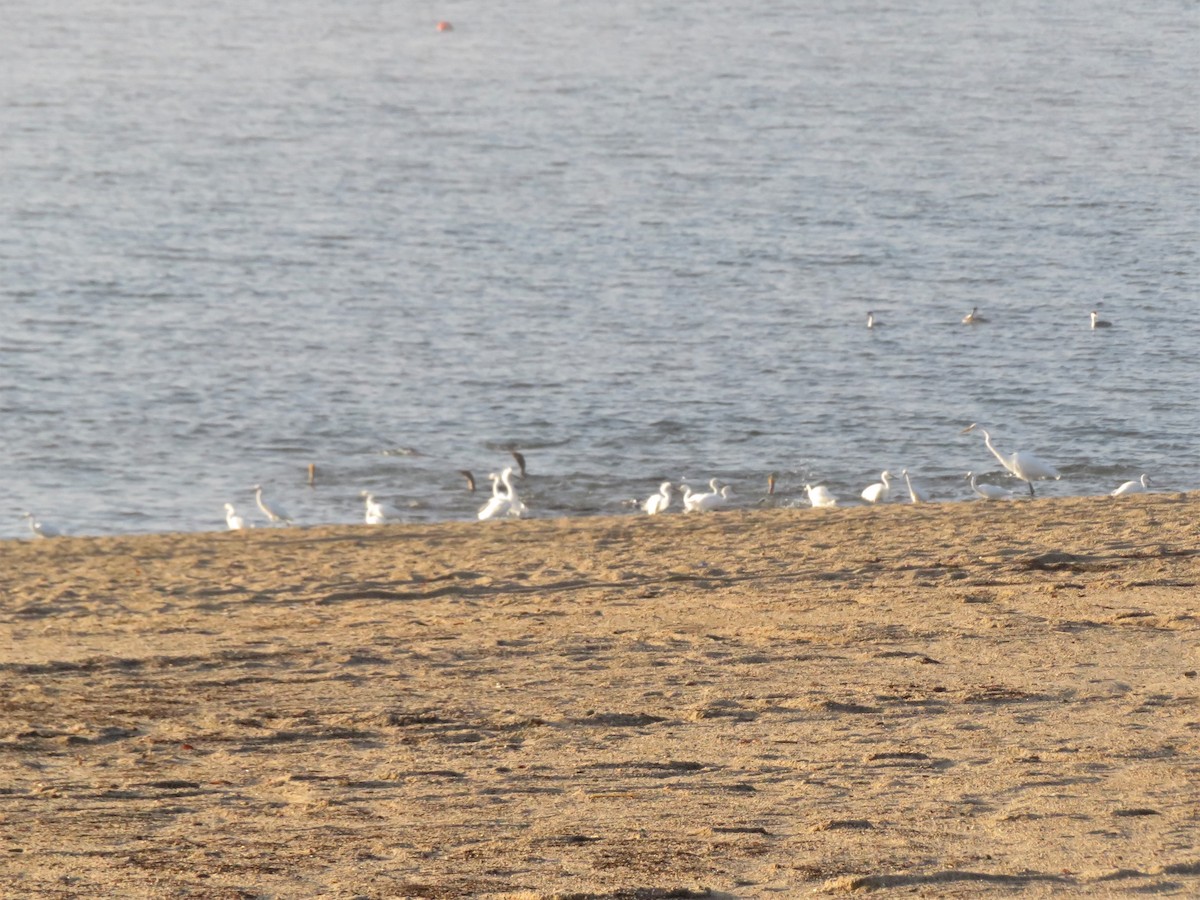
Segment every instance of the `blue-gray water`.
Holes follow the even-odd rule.
[[[0,39],[0,462],[0,537],[24,535],[24,509],[74,534],[223,528],[224,501],[257,519],[250,486],[260,481],[304,523],[361,521],[360,489],[374,489],[415,520],[470,518],[484,498],[464,492],[460,467],[483,477],[521,449],[533,474],[523,493],[535,516],[620,513],[664,479],[729,480],[743,505],[753,505],[774,470],[785,502],[818,480],[845,498],[905,465],[935,499],[967,499],[966,469],[1004,481],[979,437],[957,432],[979,420],[1003,450],[1030,449],[1058,465],[1065,477],[1038,487],[1045,496],[1100,493],[1146,470],[1162,489],[1200,489],[1200,243],[1200,6],[1193,0],[1005,4],[760,2],[429,4],[48,0],[8,7]],[[991,320],[972,329],[958,322],[975,305]],[[1091,332],[1091,308],[1116,326]],[[317,488],[305,487],[307,464],[318,465]],[[884,326],[866,331],[869,309]]]

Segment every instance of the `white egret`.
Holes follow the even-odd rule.
[[[665,511],[670,507],[672,484],[669,482],[664,482],[659,486],[659,491],[646,499],[642,505],[642,509],[649,515],[655,515]]]
[[[500,476],[495,473],[489,473],[489,478],[492,483],[492,495],[484,506],[479,509],[478,517],[481,521],[493,518],[508,510],[508,498],[500,492]]]
[[[489,501],[478,511],[478,519],[483,520],[489,519],[502,515],[519,517],[527,511],[527,507],[518,497],[511,483],[513,467],[506,467],[500,475],[490,474],[493,486],[493,494]],[[502,482],[507,491],[502,494],[498,489]]]
[[[993,445],[987,429],[979,428],[984,437],[985,445],[1006,470],[1019,479],[1025,481],[1029,487],[1030,495],[1035,496],[1031,480],[1039,478],[1061,478],[1060,473],[1050,464],[1029,453],[1018,451],[1007,457],[1001,454]],[[977,423],[973,423],[960,433],[968,433],[978,428]]]
[[[236,512],[234,505],[230,503],[224,503],[225,515],[225,519],[229,530],[242,530],[246,528],[244,518]]]
[[[1097,311],[1093,310],[1090,314],[1091,324],[1091,329],[1108,328],[1112,327],[1112,323],[1109,321],[1099,319]]]
[[[726,505],[731,496],[731,489],[729,485],[724,485],[719,490],[693,496],[693,504],[690,511],[700,512],[709,511],[720,508]]]
[[[877,323],[876,324],[875,318],[873,312],[867,312],[867,329],[873,329]]]
[[[915,504],[925,502],[927,498],[918,488],[913,485],[907,468],[902,469],[902,474],[905,480],[908,490],[911,502]]]
[[[509,504],[507,512],[509,516],[519,517],[528,511],[527,506],[519,498],[512,484],[511,480],[513,473],[513,467],[506,467],[501,473],[501,479],[505,486],[507,491],[507,497]]]
[[[364,490],[360,495],[364,498],[365,504],[365,523],[369,525],[383,524],[387,522],[387,517],[384,506],[377,501],[372,493]]]
[[[1142,474],[1139,480],[1133,481],[1127,481],[1111,492],[1111,496],[1115,497],[1127,494],[1136,493],[1145,493],[1149,489],[1151,482],[1148,475]]]
[[[978,312],[978,307],[973,307],[970,313],[963,317],[962,323],[971,325],[981,323],[988,321],[986,317],[982,315]]]
[[[31,532],[35,538],[49,538],[61,536],[61,532],[56,528],[42,522],[31,512],[25,512],[21,518],[28,520],[29,527]]]
[[[805,489],[807,496],[812,507],[817,508],[829,508],[836,507],[838,503],[837,498],[828,491],[823,485],[813,486],[806,484]]]
[[[711,502],[702,499],[710,496],[719,494],[718,479],[715,477],[710,480],[709,485],[710,491],[706,493],[701,493],[693,492],[690,485],[683,485],[683,500],[685,512],[692,512],[698,510],[698,504]]]
[[[881,482],[873,484],[869,486],[861,492],[862,498],[869,503],[873,504],[887,502],[890,496],[890,482],[891,476],[889,472],[885,470],[881,474]]]
[[[269,503],[263,498],[261,485],[255,485],[256,503],[259,508],[272,524],[279,523],[292,524],[293,520],[284,508],[277,503]]]
[[[968,472],[966,476],[970,480],[970,485],[975,494],[981,498],[987,500],[1002,500],[1006,499],[1011,500],[1013,497],[1013,492],[996,485],[988,484],[977,484],[976,477],[973,472]]]

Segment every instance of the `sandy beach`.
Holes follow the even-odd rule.
[[[3,679],[0,892],[4,897],[387,898],[569,898],[761,897],[858,892],[911,896],[1200,896],[1200,619],[1200,494],[824,509],[772,509],[694,515],[321,528],[0,543]]]

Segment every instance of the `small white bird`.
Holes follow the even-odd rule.
[[[243,517],[237,513],[233,504],[229,503],[224,503],[225,515],[225,519],[229,530],[241,530],[245,529],[245,522]]]
[[[257,505],[271,523],[279,523],[292,524],[293,520],[284,508],[277,503],[269,503],[263,499],[261,485],[254,485]]]
[[[927,498],[918,488],[913,485],[907,469],[902,469],[902,474],[905,480],[908,490],[911,502],[914,504],[925,502]]]
[[[382,524],[386,523],[387,517],[384,507],[377,501],[372,493],[364,490],[360,495],[364,498],[365,504],[365,524],[371,525]]]
[[[714,502],[711,498],[720,497],[719,480],[715,477],[709,480],[709,492],[694,492],[688,484],[682,486],[682,496],[685,512],[692,512],[699,511]],[[715,501],[719,506],[721,501]]]
[[[869,311],[867,314],[867,320],[866,327],[869,329],[873,329],[877,323],[874,316],[874,313]]]
[[[838,502],[837,498],[828,491],[823,485],[813,486],[806,484],[805,489],[807,496],[812,507],[817,508],[832,508],[837,506]]]
[[[1033,479],[1047,478],[1058,479],[1062,476],[1053,466],[1030,453],[1018,451],[1007,457],[1001,454],[993,445],[987,430],[979,428],[984,437],[985,445],[994,456],[1011,474],[1027,483],[1031,496],[1034,496]],[[960,433],[965,434],[977,429],[977,423],[973,423]]]
[[[518,497],[511,483],[513,467],[506,467],[499,476],[493,473],[488,476],[492,480],[493,490],[492,498],[477,513],[479,520],[486,520],[502,515],[507,515],[513,517],[519,517],[527,511],[527,507]],[[499,486],[502,482],[505,486],[506,493],[500,493]]]
[[[1091,329],[1105,328],[1109,328],[1113,327],[1111,322],[1099,319],[1097,311],[1093,310],[1090,314],[1091,324]]]
[[[642,505],[642,509],[649,515],[655,515],[665,511],[670,507],[672,484],[669,482],[664,482],[659,486],[659,491],[646,499]]]
[[[1151,481],[1148,475],[1142,474],[1139,480],[1133,481],[1127,481],[1111,492],[1110,496],[1116,497],[1127,494],[1144,493],[1148,491]]]
[[[988,484],[977,484],[976,477],[973,472],[967,472],[966,477],[970,480],[970,485],[976,495],[985,500],[1010,500],[1014,497],[1012,492],[999,486]]]
[[[862,498],[867,502],[873,504],[887,502],[890,496],[890,480],[891,476],[889,472],[885,470],[881,474],[881,482],[873,484],[869,486],[861,492]]]
[[[688,511],[702,512],[717,509],[726,505],[731,495],[731,489],[729,485],[724,485],[718,490],[711,492],[692,496],[692,506]]]
[[[56,528],[41,522],[32,512],[25,512],[21,518],[27,519],[30,530],[34,537],[39,539],[56,537],[61,536],[61,532]]]
[[[964,316],[961,323],[972,325],[982,323],[989,320],[978,312],[978,307],[973,307],[971,312]]]

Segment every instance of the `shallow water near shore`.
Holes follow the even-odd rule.
[[[1056,464],[1064,478],[1037,486],[1043,496],[1102,493],[1147,471],[1164,490],[1196,489],[1200,425],[1197,227],[1200,139],[1194,107],[1200,15],[1195,3],[1093,4],[1069,14],[1033,4],[1009,8],[819,4],[799,14],[781,5],[703,0],[683,8],[541,2],[515,9],[456,7],[453,32],[438,33],[422,11],[353,5],[332,18],[323,3],[218,2],[177,14],[141,0],[99,9],[85,0],[57,0],[13,12],[0,44],[0,195],[2,456],[0,538],[22,535],[24,509],[75,535],[217,529],[227,500],[256,520],[251,485],[261,483],[304,524],[358,522],[364,488],[386,497],[408,521],[471,518],[483,499],[464,491],[460,468],[482,480],[521,450],[532,474],[520,487],[535,517],[621,513],[665,479],[732,482],[738,505],[755,506],[776,471],[780,503],[799,502],[805,481],[852,499],[884,469],[908,468],[933,499],[968,499],[964,471],[1005,482],[979,437],[958,432],[979,420],[1003,451],[1030,450]],[[990,321],[970,328],[959,321],[975,305]],[[1115,327],[1089,330],[1092,308]]]

